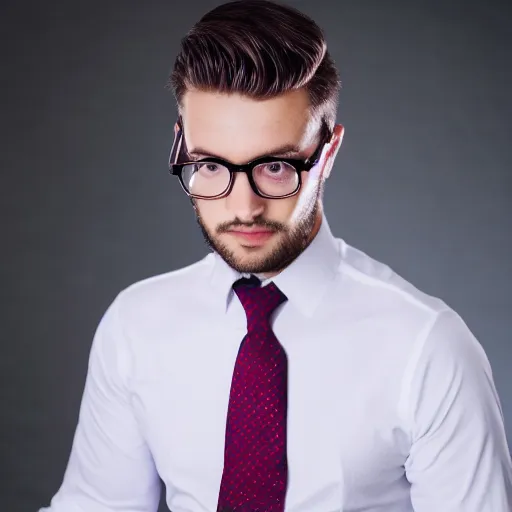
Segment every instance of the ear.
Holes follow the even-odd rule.
[[[333,132],[329,141],[325,146],[321,157],[324,162],[322,172],[322,177],[324,180],[328,178],[332,169],[333,164],[342,143],[344,134],[344,128],[341,124],[337,124],[334,128]]]
[[[174,126],[174,135],[175,137],[180,129],[180,127],[178,122],[176,122]]]

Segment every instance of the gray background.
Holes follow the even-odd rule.
[[[141,278],[181,267],[203,256],[206,251],[187,199],[165,169],[175,114],[173,97],[163,88],[181,37],[203,12],[219,3],[212,1],[95,1],[2,2],[1,87],[1,262],[0,266],[1,330],[0,379],[1,400],[0,477],[2,510],[32,511],[47,503],[61,482],[75,428],[92,335],[105,308],[120,289]],[[338,120],[346,125],[346,137],[326,192],[326,210],[334,233],[390,265],[421,289],[443,298],[463,316],[488,353],[502,402],[510,440],[512,436],[511,322],[512,226],[511,128],[512,116],[512,29],[511,2],[346,0],[306,0],[290,2],[315,17],[324,29],[344,83]]]

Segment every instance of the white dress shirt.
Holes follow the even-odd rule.
[[[486,354],[460,317],[441,300],[424,294],[385,266],[332,235],[324,216],[321,228],[311,245],[288,268],[273,279],[289,300],[277,310],[272,328],[287,352],[289,368],[288,442],[289,480],[285,512],[509,512],[512,508],[512,466],[499,402]],[[161,478],[166,486],[166,500],[171,512],[215,512],[222,473],[226,418],[232,374],[239,345],[246,332],[246,314],[230,287],[239,276],[214,252],[189,267],[139,282],[121,292],[104,315],[94,338],[78,425],[62,486],[44,512],[155,512],[158,506]]]

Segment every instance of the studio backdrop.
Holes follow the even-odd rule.
[[[187,2],[116,0],[30,2],[2,2],[0,16],[1,30],[1,224],[0,252],[1,342],[0,369],[1,397],[0,507],[8,512],[30,512],[47,503],[62,481],[77,420],[93,333],[105,309],[120,290],[135,281],[190,264],[207,253],[189,202],[166,168],[176,113],[173,97],[164,87],[182,36],[202,14],[221,2],[201,0]],[[314,17],[324,29],[343,82],[338,120],[346,126],[345,140],[326,188],[326,211],[333,233],[387,264],[422,290],[440,297],[461,314],[488,354],[501,400],[510,444],[512,440],[512,65],[511,3],[497,0],[465,1],[298,0],[289,2]]]

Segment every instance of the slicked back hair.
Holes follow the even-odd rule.
[[[323,32],[313,20],[294,8],[268,0],[235,0],[218,6],[203,16],[184,37],[169,80],[169,86],[173,91],[180,108],[187,89],[225,93],[238,93],[254,99],[269,99],[289,91],[305,88],[309,96],[313,115],[320,117],[324,129],[331,131],[335,123],[340,85],[338,73],[327,48]]]

